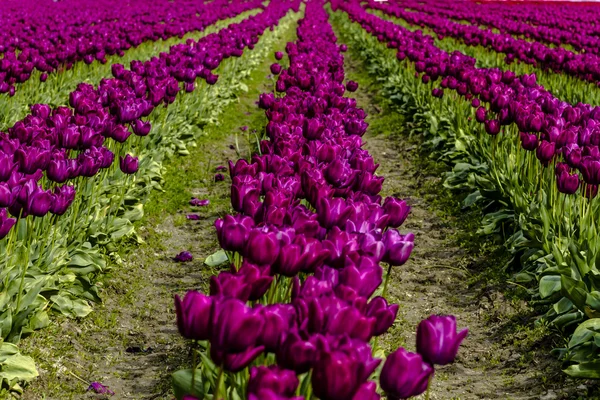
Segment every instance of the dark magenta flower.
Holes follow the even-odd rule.
[[[409,258],[414,246],[414,235],[410,233],[406,235],[400,235],[397,230],[389,229],[384,235],[383,241],[386,248],[386,253],[383,260],[391,265],[398,266],[403,265]]]
[[[196,291],[188,291],[182,301],[178,295],[175,296],[175,301],[177,320],[177,326],[179,331],[182,336],[188,339],[199,340],[206,340],[210,338],[210,333],[212,316],[213,302],[212,298]]]
[[[255,310],[249,307],[243,302],[237,299],[231,298],[227,298],[215,303],[214,308],[212,322],[211,343],[211,347],[217,351],[229,353],[241,353],[253,348],[257,345],[262,334],[265,322],[263,317]],[[265,351],[263,346],[261,351]]]
[[[210,204],[210,200],[206,199],[201,200],[197,198],[193,197],[189,202],[190,205],[198,207],[206,206]]]
[[[357,82],[351,80],[349,81],[348,81],[346,85],[346,89],[350,92],[354,92],[358,89],[358,85],[359,86]]]
[[[225,179],[223,174],[219,173],[217,173],[216,175],[215,173],[214,180],[216,182],[220,182],[225,180],[223,179]]]
[[[407,352],[404,348],[399,348],[388,356],[381,371],[380,378],[380,384],[390,400],[394,400],[407,399],[414,396],[417,396],[426,390],[430,379],[433,375],[434,371],[433,367],[427,363],[423,361],[421,355]]]
[[[86,391],[93,391],[94,393],[101,394],[106,394],[112,396],[116,394],[106,386],[102,384],[99,382],[91,382]]]
[[[388,226],[392,227],[397,228],[403,224],[407,217],[410,211],[411,207],[403,200],[398,199],[393,197],[387,197],[384,202],[383,207],[385,212],[389,215]]]
[[[270,67],[270,70],[272,74],[277,75],[281,72],[282,68],[280,64],[276,63],[272,63]]]
[[[259,366],[250,369],[250,376],[247,389],[248,393],[259,394],[261,390],[269,390],[278,395],[290,397],[293,396],[299,384],[299,381],[294,371],[282,369],[276,366]]]
[[[123,173],[128,174],[134,174],[138,169],[139,165],[139,161],[137,157],[134,157],[129,154],[128,154],[124,157],[120,157],[120,168]]]
[[[186,214],[186,219],[191,220],[199,220],[202,218],[197,214],[188,214],[187,216]]]
[[[457,333],[456,318],[453,316],[443,316],[433,315],[420,323],[417,329],[417,351],[423,358],[423,359],[431,364],[445,365],[453,362],[455,358],[461,343],[468,333],[468,328]]]
[[[281,60],[283,58],[284,54],[284,53],[280,51],[276,51],[274,55],[275,55],[275,59],[277,60]]]
[[[6,209],[1,209],[0,212],[0,239],[1,239],[7,236],[11,229],[16,223],[16,219],[14,218],[8,218],[7,211]]]
[[[193,260],[193,255],[188,251],[183,251],[175,256],[174,259],[175,261],[180,262],[188,262]]]
[[[562,171],[557,177],[557,185],[558,189],[561,193],[570,194],[574,194],[577,190],[579,186],[579,174],[571,174],[566,171]]]

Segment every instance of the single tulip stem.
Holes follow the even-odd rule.
[[[192,375],[191,390],[191,394],[195,396],[195,378],[197,363],[197,351],[196,347],[197,343],[196,341],[192,341]]]
[[[430,398],[430,392],[431,384],[433,380],[433,376],[430,376],[429,380],[428,381],[427,389],[426,391],[425,400],[429,400]]]
[[[386,298],[388,285],[391,273],[392,267],[392,265],[389,265],[384,283],[383,291],[382,293],[382,297]]]
[[[220,392],[221,384],[223,377],[223,368],[222,364],[219,368],[219,372],[216,383],[215,393],[214,400],[221,400],[220,396]]]

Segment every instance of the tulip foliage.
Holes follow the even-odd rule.
[[[356,81],[344,83],[344,45],[338,45],[322,1],[306,3],[304,18],[299,21],[296,41],[285,45],[290,67],[271,66],[271,72],[278,75],[274,93],[261,93],[258,103],[268,118],[265,133],[268,139],[260,142],[260,154],[230,164],[232,208],[238,213],[216,220],[215,225],[220,245],[229,257],[230,269],[211,277],[209,294],[191,291],[182,298],[175,296],[178,332],[193,343],[193,368],[173,374],[174,391],[178,399],[269,399],[380,400],[376,378],[379,374],[381,390],[391,399],[409,398],[424,392],[433,376],[435,366],[452,362],[467,331],[457,332],[455,317],[433,315],[418,327],[417,354],[399,348],[383,363],[373,355],[372,343],[379,354],[376,338],[387,332],[396,319],[398,305],[388,303],[385,297],[392,269],[406,263],[414,246],[414,234],[398,232],[411,210],[405,201],[391,197],[383,199],[380,194],[384,178],[375,174],[378,166],[363,146],[362,137],[367,130],[366,115],[353,98],[343,95],[357,89]],[[381,261],[390,266],[385,274]],[[284,54],[275,53],[279,61]]]
[[[44,104],[31,105],[31,114],[0,135],[0,249],[1,277],[0,328],[3,352],[12,356],[2,358],[1,385],[10,385],[35,377],[34,361],[19,354],[13,344],[36,329],[48,326],[50,309],[72,318],[82,318],[93,311],[89,303],[100,300],[95,281],[112,265],[119,265],[118,243],[138,240],[133,223],[143,217],[143,205],[152,189],[161,188],[163,159],[174,154],[187,154],[186,146],[202,136],[202,127],[215,121],[220,113],[244,87],[243,80],[262,62],[267,50],[278,37],[296,18],[291,1],[280,0],[272,2],[259,13],[231,24],[217,33],[207,35],[196,41],[189,40],[149,60],[132,62],[130,70],[119,64],[113,65],[113,78],[104,80],[96,87],[83,83],[69,96],[70,107],[54,107]],[[211,16],[214,22],[247,10],[248,3],[232,3],[228,9],[217,6]]]
[[[384,89],[394,105],[410,119],[415,130],[423,134],[426,148],[454,167],[445,184],[449,187],[472,191],[465,199],[465,206],[485,200],[492,211],[484,219],[481,233],[503,235],[512,231],[512,236],[503,238],[515,257],[507,267],[516,268],[515,279],[522,284],[533,286],[530,293],[544,304],[552,305],[545,317],[571,338],[566,348],[556,350],[566,363],[566,372],[574,376],[597,378],[600,364],[597,328],[600,324],[599,260],[600,248],[596,218],[600,205],[597,195],[600,178],[600,107],[582,103],[571,104],[557,98],[537,82],[535,74],[518,75],[507,69],[477,67],[478,59],[456,51],[449,52],[438,47],[435,39],[419,30],[414,31],[367,11],[359,1],[344,2],[332,2],[332,9],[339,27],[369,66],[371,72],[385,79]],[[369,1],[368,6],[404,16],[403,7],[394,3],[380,4]]]

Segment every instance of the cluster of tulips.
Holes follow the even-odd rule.
[[[63,215],[75,197],[74,186],[59,186],[67,181],[94,176],[112,165],[115,158],[112,148],[118,149],[117,143],[125,143],[132,134],[142,137],[149,134],[152,125],[144,119],[158,106],[172,103],[183,85],[186,92],[194,91],[196,78],[204,79],[208,84],[215,84],[219,76],[212,73],[226,57],[241,57],[244,47],[252,48],[266,28],[274,26],[289,9],[289,1],[272,1],[264,12],[196,41],[189,40],[184,44],[173,46],[170,51],[145,62],[133,61],[130,70],[119,64],[112,65],[113,78],[102,80],[97,88],[83,82],[70,94],[69,102],[72,108],[64,107],[51,108],[48,104],[31,106],[31,114],[11,127],[6,134],[0,134],[0,239],[6,236],[18,218],[30,215],[41,217],[50,212],[57,215]],[[228,18],[232,12],[239,13],[250,7],[243,3],[228,9],[217,8],[211,15],[211,21]],[[128,175],[137,171],[137,160],[129,154],[119,159],[122,171]],[[104,143],[109,137],[114,143]],[[14,217],[9,219],[5,209]]]
[[[210,358],[219,371],[212,389],[213,399],[229,398],[232,391],[249,399],[300,399],[313,395],[322,400],[378,400],[377,384],[369,380],[382,360],[374,358],[369,342],[387,332],[395,320],[399,307],[385,301],[386,288],[392,266],[402,266],[408,259],[414,246],[412,233],[402,234],[398,231],[411,209],[402,199],[380,197],[383,178],[374,174],[378,166],[368,152],[362,148],[362,137],[367,128],[364,111],[356,107],[356,100],[342,95],[358,88],[352,80],[344,86],[344,45],[338,46],[322,2],[314,1],[306,4],[305,16],[299,23],[296,42],[285,45],[291,66],[284,70],[278,62],[270,67],[277,76],[276,93],[262,93],[258,102],[268,118],[266,133],[269,139],[260,143],[261,154],[230,164],[232,207],[239,214],[227,216],[215,222],[219,243],[229,256],[231,268],[211,278],[209,296],[193,290],[175,301],[179,332],[187,339],[208,343]],[[380,373],[380,386],[390,399],[408,398],[424,392],[433,375],[435,364],[442,365],[452,362],[467,331],[456,332],[456,318],[449,316],[433,316],[419,324],[417,354],[399,348],[388,357]],[[390,266],[380,295],[375,295],[385,280],[381,261]],[[191,388],[185,399],[202,397],[209,392],[197,393]],[[192,374],[192,388],[197,387]]]
[[[474,25],[497,29],[500,32],[558,46],[567,44],[573,47],[576,51],[595,54],[600,54],[600,30],[592,17],[597,9],[595,5],[589,5],[572,7],[564,3],[546,3],[541,8],[539,4],[532,5],[524,2],[517,7],[508,7],[494,2],[480,3],[475,9],[471,3],[451,3],[402,1],[403,6],[410,9],[459,21],[466,21]]]
[[[506,63],[511,63],[515,60],[548,70],[576,77],[600,85],[600,56],[590,53],[577,53],[561,47],[551,47],[539,42],[519,39],[505,33],[496,33],[489,29],[484,29],[477,26],[464,24],[452,21],[447,18],[429,14],[406,11],[404,3],[400,4],[384,2],[369,1],[370,7],[374,8],[404,19],[412,25],[426,26],[434,32],[441,38],[446,37],[451,37],[459,39],[469,46],[481,46],[506,55],[505,59]]]
[[[166,40],[171,37],[183,37],[186,33],[202,30],[215,22],[215,13],[224,18],[230,18],[243,11],[263,6],[259,0],[240,1],[233,7],[228,0],[223,0],[207,3],[185,0],[179,0],[175,3],[164,1],[149,4],[143,1],[133,1],[125,6],[112,0],[82,2],[69,0],[58,2],[44,0],[19,2],[0,19],[4,28],[0,35],[0,51],[3,55],[0,61],[0,93],[8,93],[12,96],[15,92],[15,85],[29,80],[35,70],[41,72],[40,81],[45,81],[49,73],[64,69],[69,69],[77,62],[91,63],[95,60],[105,64],[107,55],[123,56],[125,51],[146,41]],[[89,29],[92,23],[95,29]]]
[[[407,59],[415,63],[415,68],[424,84],[440,80],[440,88],[433,88],[433,96],[442,97],[445,90],[451,90],[470,101],[476,109],[475,119],[484,125],[487,133],[494,136],[500,133],[503,126],[516,125],[523,148],[535,152],[540,162],[546,166],[562,158],[565,162],[556,169],[558,191],[572,195],[585,183],[582,193],[589,197],[596,195],[600,181],[600,108],[585,104],[572,105],[556,98],[537,83],[535,74],[517,76],[511,71],[494,68],[477,68],[475,59],[456,51],[450,54],[435,46],[433,38],[419,31],[412,32],[398,25],[366,12],[357,2],[344,3],[334,3],[334,7],[345,10],[352,20],[357,22],[382,42],[386,42],[388,47],[397,49],[397,59],[402,60]],[[383,5],[370,0],[368,6],[396,13],[400,8],[389,3]],[[483,107],[487,102],[488,108]]]

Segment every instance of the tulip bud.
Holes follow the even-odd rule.
[[[417,396],[426,391],[430,379],[433,375],[434,371],[432,366],[423,361],[421,355],[407,352],[404,348],[399,348],[387,357],[380,375],[380,384],[390,400],[394,400],[407,399],[414,396]]]
[[[128,174],[134,174],[138,169],[139,165],[139,161],[137,157],[134,157],[129,154],[128,154],[124,157],[120,157],[120,168],[123,173]]]
[[[433,315],[420,323],[417,330],[417,351],[429,364],[445,365],[453,362],[455,358],[461,343],[468,333],[468,328],[457,333],[456,320],[455,316],[441,316]]]

